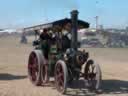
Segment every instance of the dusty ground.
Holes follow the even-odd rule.
[[[26,45],[22,44],[19,44],[19,39],[17,38],[11,37],[8,37],[4,38],[0,38],[0,96],[61,96],[56,90],[54,87],[55,86],[47,87],[36,87],[31,84],[27,77],[27,62],[28,56],[31,50],[33,49],[30,42]],[[102,86],[103,92],[104,93],[99,95],[101,96],[128,96],[128,48],[123,48],[125,49],[119,48],[116,49],[112,48],[93,48],[89,49],[85,49],[90,52],[90,57],[95,59],[100,65],[102,70],[103,80],[103,84]],[[88,92],[89,91],[82,91],[78,89],[69,89],[71,90],[67,92],[67,96],[97,96],[96,94]],[[31,38],[28,39],[31,41]]]

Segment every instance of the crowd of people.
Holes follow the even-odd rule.
[[[58,52],[59,50],[63,51],[67,51],[65,50],[71,47],[71,37],[72,39],[71,32],[71,25],[72,24],[68,23],[63,27],[64,28],[60,30],[59,28],[55,30],[47,29],[42,29],[44,30],[40,33],[38,34],[40,34],[39,38],[41,42],[41,47],[44,51],[44,55],[47,60],[48,58],[48,54],[50,50],[51,45],[55,45],[56,43]]]

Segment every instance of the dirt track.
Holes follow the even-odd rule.
[[[61,96],[56,90],[54,87],[55,86],[47,87],[36,87],[31,84],[27,77],[27,62],[28,56],[32,48],[31,44],[23,45],[19,44],[19,39],[17,38],[12,37],[9,37],[5,38],[0,38],[0,96]],[[90,57],[92,58],[100,64],[102,70],[103,80],[103,86],[102,84],[103,94],[99,95],[101,96],[128,96],[128,52],[128,48],[123,48],[125,49],[119,48],[116,49],[112,48],[93,48],[89,49],[90,48],[86,49],[90,53]],[[82,91],[78,89],[71,89],[71,90],[67,92],[67,96],[96,96],[96,94],[88,92],[89,91]]]

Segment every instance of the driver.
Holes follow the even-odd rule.
[[[64,28],[62,34],[63,32],[62,39],[62,45],[63,51],[67,51],[65,50],[71,47],[71,37],[72,39],[71,30],[71,24],[69,23],[67,23]]]

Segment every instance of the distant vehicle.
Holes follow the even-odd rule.
[[[104,47],[101,42],[97,39],[93,39],[87,40],[89,39],[85,39],[81,41],[81,47],[101,47],[99,48]]]
[[[8,31],[2,30],[1,29],[0,33],[6,32]]]

